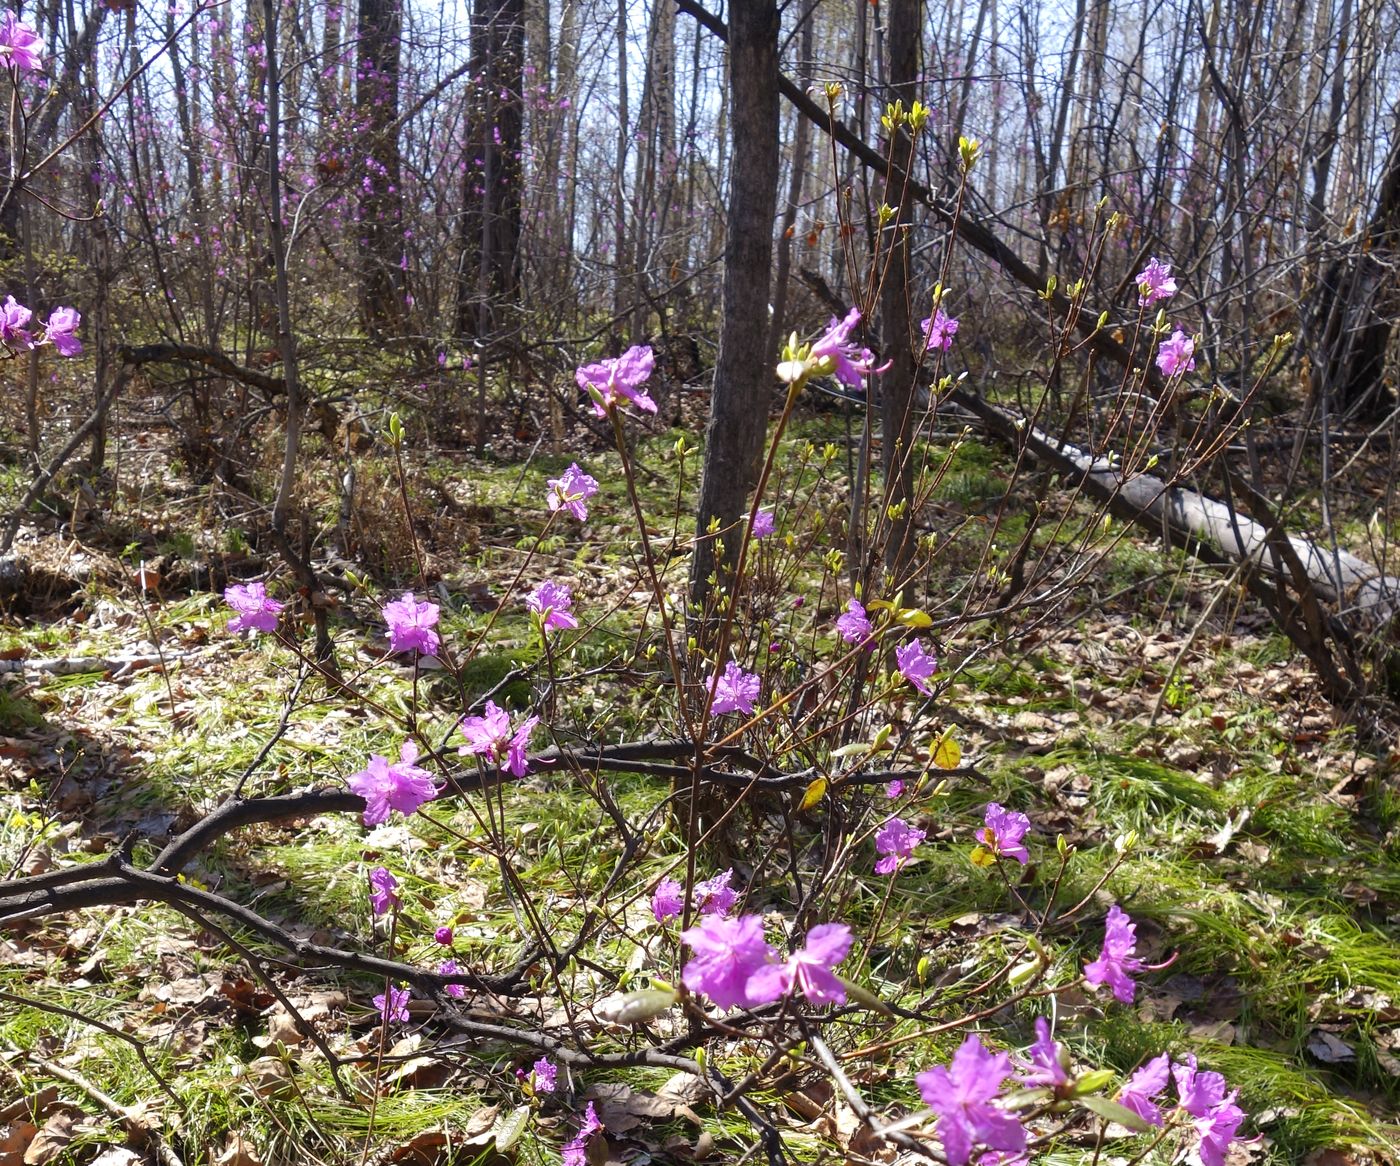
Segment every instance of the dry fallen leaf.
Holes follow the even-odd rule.
[[[264,1166],[252,1144],[240,1134],[229,1133],[223,1150],[215,1160],[213,1166]]]
[[[30,1142],[23,1156],[24,1166],[45,1166],[59,1157],[73,1140],[76,1120],[72,1113],[60,1112],[49,1117]]]

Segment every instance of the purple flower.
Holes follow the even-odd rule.
[[[393,809],[407,816],[415,813],[422,804],[435,798],[437,791],[431,774],[414,764],[419,754],[415,742],[405,741],[401,746],[399,763],[391,764],[382,755],[371,755],[367,768],[351,775],[347,780],[348,787],[366,801],[362,822],[369,828],[386,821]]]
[[[385,868],[381,866],[371,870],[368,877],[371,889],[370,901],[373,912],[376,916],[384,915],[392,908],[398,906],[400,901],[394,892],[399,884],[397,879]]]
[[[533,1078],[533,1087],[536,1093],[550,1093],[555,1092],[557,1085],[557,1066],[547,1058],[543,1057],[535,1062],[532,1068]]]
[[[1238,1092],[1232,1092],[1202,1116],[1194,1119],[1192,1123],[1199,1137],[1198,1153],[1204,1166],[1223,1166],[1231,1143],[1236,1138],[1239,1127],[1244,1122],[1245,1112],[1234,1102]]]
[[[42,57],[39,47],[41,42],[37,34],[21,22],[13,12],[6,12],[0,27],[0,61],[20,74],[41,69]]]
[[[1163,263],[1154,256],[1136,277],[1139,294],[1139,304],[1144,307],[1149,307],[1158,301],[1171,298],[1179,290],[1176,281],[1172,276],[1171,265]]]
[[[577,464],[573,462],[560,478],[548,480],[549,492],[546,505],[551,512],[566,508],[579,522],[588,518],[587,500],[597,493],[599,487],[596,480],[582,471]]]
[[[1195,1118],[1203,1117],[1225,1100],[1227,1085],[1223,1075],[1210,1071],[1198,1071],[1196,1056],[1188,1055],[1184,1062],[1173,1066],[1172,1070],[1180,1107]]]
[[[565,1145],[562,1150],[562,1158],[563,1166],[586,1166],[587,1154],[587,1145],[592,1136],[602,1130],[603,1126],[596,1113],[594,1104],[591,1100],[587,1105],[584,1122],[575,1138]]]
[[[969,1035],[954,1055],[950,1067],[939,1066],[918,1074],[916,1080],[921,1096],[938,1116],[936,1131],[942,1143],[949,1166],[962,1166],[969,1161],[975,1144],[1014,1154],[1024,1152],[1027,1141],[1026,1132],[1015,1117],[995,1107],[992,1103],[1003,1081],[1012,1071],[1011,1058],[1005,1054],[991,1054],[976,1036]]]
[[[736,891],[730,885],[733,875],[733,868],[728,868],[709,879],[696,884],[694,890],[694,899],[698,912],[702,915],[728,915],[736,904],[738,896]]]
[[[911,857],[915,849],[926,836],[925,831],[912,827],[901,819],[891,818],[886,821],[876,835],[875,842],[877,853],[883,856],[876,862],[875,873],[882,875],[893,874]]]
[[[1117,1098],[1118,1103],[1135,1113],[1150,1125],[1162,1126],[1163,1120],[1160,1108],[1154,1101],[1165,1089],[1168,1083],[1171,1067],[1169,1056],[1164,1053],[1141,1066],[1129,1076]]]
[[[861,319],[861,311],[854,306],[843,320],[832,319],[825,334],[812,346],[810,354],[813,361],[826,363],[829,367],[823,371],[854,390],[863,390],[865,377],[885,371],[890,366],[874,367],[875,356],[871,351],[849,342],[849,335]]]
[[[814,926],[808,933],[805,946],[779,964],[764,964],[750,976],[746,990],[752,1003],[771,1002],[797,990],[812,1004],[845,1003],[846,987],[832,969],[846,958],[854,939],[850,927],[838,922]]]
[[[386,1025],[392,1022],[407,1023],[410,1018],[408,1006],[410,992],[408,988],[395,988],[391,986],[386,994],[376,995],[373,999],[374,1005],[379,1009],[382,1021]]]
[[[81,321],[81,316],[75,309],[67,307],[58,307],[53,310],[45,326],[45,341],[52,343],[63,357],[74,357],[82,354],[82,344],[74,334]]]
[[[756,539],[762,539],[771,535],[775,528],[774,513],[769,510],[761,509],[755,514],[752,525],[752,536]]]
[[[1030,1086],[1041,1086],[1056,1090],[1062,1089],[1072,1081],[1069,1072],[1069,1059],[1063,1048],[1052,1038],[1048,1022],[1044,1017],[1038,1017],[1035,1023],[1036,1039],[1029,1049],[1029,1059],[1026,1069],[1019,1074],[1022,1082]]]
[[[754,701],[759,697],[761,682],[756,674],[744,672],[732,659],[727,664],[723,672],[711,677],[711,715],[719,715],[736,711],[746,715],[752,714]]]
[[[896,661],[898,669],[905,679],[924,695],[931,695],[932,691],[926,682],[937,671],[937,657],[926,653],[921,639],[916,639],[910,643],[897,647],[895,651]]]
[[[840,616],[836,622],[837,630],[846,643],[864,643],[873,635],[873,626],[863,605],[857,599],[853,598],[848,601],[846,613]]]
[[[454,941],[454,936],[453,929],[449,926],[443,926],[437,928],[434,933],[434,941],[440,945],[450,947]]]
[[[905,785],[903,779],[893,779],[886,784],[885,789],[885,793],[888,798],[892,800],[899,798],[904,793]]]
[[[248,630],[271,632],[276,630],[279,614],[285,604],[268,597],[264,582],[255,581],[246,585],[233,583],[225,589],[224,600],[237,614],[227,625],[227,630],[234,632]]]
[[[439,974],[445,976],[457,975],[460,971],[456,959],[449,959],[442,962],[439,968]],[[442,988],[445,994],[452,997],[461,998],[466,994],[463,984],[447,984]]]
[[[1124,1003],[1131,1003],[1135,995],[1135,985],[1129,974],[1140,970],[1144,966],[1142,959],[1135,957],[1135,924],[1115,903],[1108,912],[1104,939],[1100,958],[1085,965],[1084,975],[1087,983],[1094,986],[1109,984],[1116,999]]]
[[[748,993],[749,978],[762,967],[776,958],[776,951],[764,940],[762,918],[755,914],[735,918],[707,915],[695,926],[683,931],[679,937],[697,953],[685,966],[682,972],[683,983],[690,991],[707,995],[717,1007],[726,1009],[737,1005],[747,1007],[763,1001],[752,1001]]]
[[[1178,327],[1169,339],[1161,342],[1156,360],[1157,365],[1164,376],[1173,377],[1181,373],[1193,371],[1196,366],[1194,358],[1194,340]]]
[[[953,343],[953,338],[960,328],[958,319],[950,317],[941,308],[937,308],[932,317],[922,320],[920,325],[925,337],[925,345],[928,350],[940,349],[945,352],[950,351]]]
[[[439,637],[433,629],[439,620],[440,610],[437,605],[427,602],[418,603],[411,592],[405,592],[400,599],[386,604],[382,609],[382,615],[388,626],[391,652],[402,652],[416,649],[425,656],[434,656],[439,648]]]
[[[1007,810],[998,803],[988,803],[985,812],[985,826],[979,835],[987,850],[996,857],[1014,858],[1024,866],[1029,862],[1029,854],[1022,842],[1030,827],[1030,820],[1025,814]]]
[[[579,367],[576,372],[576,381],[579,387],[589,393],[597,416],[604,417],[621,401],[629,401],[645,412],[656,413],[656,403],[640,388],[650,377],[654,369],[654,354],[649,346],[633,346],[618,357]]]
[[[653,914],[658,923],[667,919],[679,915],[683,912],[684,900],[683,886],[676,880],[665,876],[654,890],[651,901]]]
[[[11,348],[28,349],[33,347],[32,339],[26,327],[32,318],[32,310],[17,302],[12,295],[6,298],[4,305],[0,309],[0,341]]]
[[[468,743],[459,747],[459,754],[482,756],[517,777],[522,777],[528,772],[527,755],[528,740],[540,718],[536,716],[529,717],[512,733],[509,715],[492,701],[487,700],[485,715],[464,718],[459,727]]]
[[[576,618],[571,614],[572,602],[571,590],[568,585],[544,580],[527,599],[528,610],[540,618],[543,631],[573,629],[579,626]]]

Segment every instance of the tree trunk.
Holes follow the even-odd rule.
[[[727,561],[732,562],[738,543],[738,522],[756,477],[775,374],[776,354],[766,352],[768,298],[779,165],[778,38],[780,24],[776,0],[732,0],[730,22],[729,106],[732,130],[720,334],[697,517],[697,538],[691,573],[691,599],[703,608],[716,567],[715,545],[724,545]],[[722,534],[708,533],[713,520]]]
[[[405,309],[404,273],[400,263],[404,248],[398,120],[402,0],[358,0],[359,35],[355,103],[363,143],[365,176],[358,188],[360,313],[371,338],[402,332]]]

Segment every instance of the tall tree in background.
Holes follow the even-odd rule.
[[[359,263],[361,316],[371,336],[398,331],[404,314],[404,276],[400,261],[404,249],[398,121],[402,0],[358,0],[359,37],[355,100],[358,123],[365,137],[365,175],[360,190],[358,214],[361,233]]]
[[[738,543],[738,522],[756,478],[775,375],[776,354],[765,351],[768,327],[768,300],[779,167],[778,38],[780,23],[776,0],[732,0],[729,31],[729,101],[732,137],[720,333],[697,517],[699,537],[692,560],[691,593],[693,602],[703,605],[715,566],[715,537],[706,537],[712,520],[718,523],[730,563]]]

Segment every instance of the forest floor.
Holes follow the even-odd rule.
[[[900,806],[929,836],[894,885],[853,873],[851,896],[879,936],[848,974],[888,1001],[957,1000],[988,974],[1024,921],[1004,881],[968,861],[983,805],[993,799],[1031,815],[1033,860],[1017,890],[1029,896],[1055,873],[1057,837],[1075,849],[1066,884],[1091,888],[1121,858],[1099,908],[1116,898],[1139,922],[1139,951],[1154,965],[1129,1008],[1076,989],[1060,994],[1056,1018],[1078,1064],[1127,1072],[1156,1052],[1193,1053],[1236,1085],[1251,1120],[1230,1161],[1334,1166],[1400,1159],[1400,759],[1362,747],[1319,695],[1308,668],[1248,605],[1210,602],[1219,583],[1180,557],[1129,534],[1057,618],[971,653],[930,711],[978,774],[909,794]],[[284,1008],[219,937],[166,907],[139,903],[34,919],[0,936],[0,1166],[338,1163],[555,1163],[586,1101],[596,1101],[611,1161],[740,1162],[755,1149],[751,1124],[657,1068],[561,1072],[559,1093],[534,1096],[521,1080],[533,1060],[520,1050],[447,1038],[425,1001],[382,1044],[371,978],[269,961],[281,990],[348,1066],[348,1098]],[[226,632],[227,610],[207,582],[256,565],[228,523],[196,531],[203,503],[195,491],[170,501],[159,539],[133,521],[130,545],[77,531],[28,535],[27,553],[77,585],[45,606],[9,615],[0,633],[0,860],[13,877],[99,860],[125,844],[146,855],[218,803],[245,774],[250,794],[338,783],[391,743],[369,706],[452,722],[457,694],[443,678],[388,659],[376,610],[391,592],[349,575],[332,617],[341,664],[369,698],[357,707],[309,681],[286,714],[301,666],[283,646]],[[529,700],[515,670],[539,660],[521,598],[542,577],[570,581],[579,611],[606,610],[570,655],[576,682],[555,716],[561,739],[627,738],[656,720],[655,691],[607,675],[637,641],[629,622],[645,603],[618,582],[634,566],[616,456],[594,453],[587,466],[604,484],[588,527],[545,530],[544,485],[570,458],[423,468],[409,482],[446,642],[463,641],[492,621],[491,650],[475,657],[470,686]],[[453,927],[453,957],[478,972],[508,968],[522,945],[516,904],[480,843],[480,811],[467,795],[368,831],[350,814],[229,835],[181,877],[244,902],[299,936],[435,962],[434,927]],[[594,1004],[647,973],[675,982],[681,952],[644,897],[684,849],[664,807],[672,792],[664,777],[614,774],[610,794],[632,823],[651,822],[656,841],[615,902],[619,940],[520,998],[470,998],[474,1014],[549,1028],[561,1017],[619,1048],[639,1038],[594,1012]],[[602,883],[613,855],[606,817],[567,782],[545,770],[501,788],[498,810],[517,870],[560,919]],[[805,1060],[764,1073],[750,1093],[796,1161],[894,1161]],[[912,1074],[952,1051],[947,1037],[923,1038],[908,1019],[870,1015],[839,1035],[852,1082],[884,1114],[916,1109]],[[394,474],[383,466],[357,529],[372,568],[412,574],[405,540],[376,529],[394,520]],[[1000,455],[969,442],[941,502],[962,520],[994,506]],[[1103,1147],[1067,1133],[1036,1161],[1130,1163],[1144,1144],[1118,1130]],[[392,859],[404,889],[402,916],[391,937],[367,905],[366,868]],[[995,1041],[1025,1045],[1033,1012],[1021,1005],[984,1018]],[[675,487],[661,474],[647,485],[657,539],[672,538]],[[838,611],[830,593],[780,620],[792,640]],[[715,1042],[710,1052],[739,1078],[762,1062],[761,1049]],[[842,439],[834,419],[804,420],[794,441]],[[883,814],[877,790],[858,797],[851,814]],[[821,811],[800,817],[798,833],[820,835]],[[502,582],[525,568],[507,604]],[[755,873],[740,853],[738,882]]]

